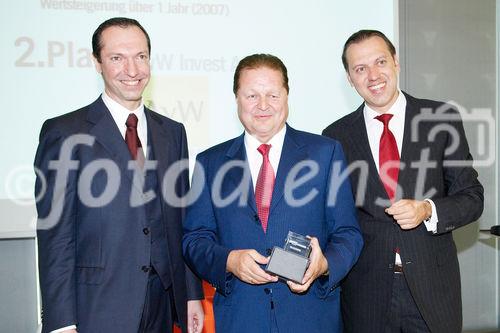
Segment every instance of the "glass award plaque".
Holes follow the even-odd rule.
[[[301,284],[304,275],[309,263],[309,258],[311,251],[311,247],[310,240],[305,236],[289,231],[283,248],[275,246],[272,251],[270,259],[265,269],[269,273],[277,276],[285,280],[295,282]]]

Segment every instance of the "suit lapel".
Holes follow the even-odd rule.
[[[158,181],[162,181],[164,175],[171,163],[179,159],[179,152],[177,147],[181,146],[177,142],[178,138],[175,137],[174,133],[165,130],[162,125],[163,121],[154,113],[145,107],[145,111],[148,127],[148,133],[150,141],[150,144],[148,148],[153,150],[155,159],[157,162],[157,175]]]
[[[251,176],[251,175],[247,160],[244,142],[244,133],[234,140],[232,144],[226,153],[226,162],[235,161],[240,161],[244,162],[245,168],[238,167],[234,167],[228,170],[226,177],[228,181],[232,188],[234,187],[234,189],[241,185],[242,181],[245,182],[248,188],[247,199],[247,205],[252,209],[254,213],[257,213],[255,198]]]
[[[411,161],[420,160],[420,155],[421,148],[416,142],[412,142],[411,136],[412,124],[414,118],[418,113],[418,106],[413,104],[411,100],[407,94],[405,94],[406,100],[407,101],[405,113],[405,121],[401,157],[401,163],[405,166],[404,169],[400,169],[398,179],[398,183],[405,193],[397,193],[397,197],[400,198],[405,195],[408,196],[414,188],[415,179],[411,175]]]
[[[95,137],[96,141],[106,150],[114,161],[116,161],[122,176],[124,175],[129,178],[132,183],[133,173],[128,168],[128,164],[131,159],[131,156],[127,146],[111,114],[100,97],[91,106],[87,116],[87,121],[95,125],[89,130],[89,134]]]
[[[271,202],[270,214],[283,197],[285,184],[287,177],[294,166],[301,161],[308,160],[308,154],[304,151],[302,142],[298,137],[298,133],[294,129],[287,125],[287,127],[279,163]]]
[[[350,161],[365,160],[368,164],[368,171],[369,175],[368,180],[372,185],[368,187],[375,189],[375,193],[368,193],[367,195],[374,198],[383,198],[388,199],[388,196],[382,183],[375,163],[379,163],[374,160],[369,143],[364,115],[364,102],[356,111],[352,124],[352,130],[348,129],[349,133],[348,138],[351,142],[352,151],[353,157]]]
[[[120,131],[110,113],[100,97],[96,102],[93,103],[87,117],[88,121],[95,125],[90,129],[89,133],[95,137],[97,142],[98,142],[107,150],[109,154],[116,158],[126,166],[130,157],[130,153],[122,136],[121,135]]]
[[[414,105],[408,95],[405,94],[407,102],[405,113],[405,120],[402,147],[400,161],[405,167],[399,170],[398,180],[399,190],[396,194],[396,200],[408,194],[410,190],[414,188],[413,184],[414,180],[410,175],[411,160],[417,160],[421,157],[419,155],[420,149],[418,144],[411,141],[411,126],[413,119],[417,114],[418,106]],[[368,140],[366,127],[363,110],[364,104],[356,111],[357,115],[353,123],[353,128],[360,128],[360,131],[353,131],[351,136],[354,146],[357,141],[358,143],[361,156],[371,156],[367,160],[369,164],[369,174],[374,176],[369,178],[377,192],[376,193],[377,197],[388,199],[388,196],[378,174]],[[400,192],[402,188],[403,193]]]

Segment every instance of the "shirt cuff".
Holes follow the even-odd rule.
[[[70,325],[72,326],[68,326],[55,330],[54,330],[49,333],[59,333],[63,332],[67,330],[76,330],[76,325]]]
[[[438,218],[436,208],[434,202],[430,199],[425,199],[425,201],[429,202],[431,206],[431,217],[423,221],[428,232],[432,232],[433,234],[437,233],[437,228]]]

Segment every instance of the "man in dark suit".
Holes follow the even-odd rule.
[[[216,332],[341,332],[339,291],[338,284],[355,262],[362,247],[349,180],[338,177],[345,166],[342,149],[338,142],[319,136],[296,130],[285,124],[288,114],[288,79],[286,67],[277,57],[265,54],[254,54],[241,60],[235,71],[233,88],[238,106],[238,116],[246,131],[241,136],[213,147],[198,155],[191,188],[200,190],[198,198],[189,207],[184,226],[183,250],[186,260],[199,275],[214,285],[217,291],[214,300]],[[288,282],[288,286],[263,270],[274,246],[282,247],[289,231],[311,236],[312,249],[309,266],[301,283]]]
[[[163,192],[182,198],[188,190],[188,174],[178,161],[188,158],[186,135],[183,125],[147,109],[142,102],[142,93],[150,78],[150,40],[145,30],[137,21],[126,18],[113,18],[102,23],[94,33],[92,40],[96,69],[102,75],[105,86],[103,94],[91,104],[76,111],[46,121],[43,126],[35,162],[37,173],[36,191],[39,198],[37,203],[40,286],[42,295],[42,332],[131,332],[171,332],[175,320],[185,332],[201,332],[203,324],[203,312],[200,301],[203,297],[200,280],[184,265],[181,248],[183,207],[164,199]],[[165,179],[167,170],[179,176],[174,179]]]
[[[462,320],[460,277],[456,248],[451,231],[478,219],[483,209],[483,189],[472,166],[472,159],[459,113],[449,104],[415,98],[398,90],[399,63],[393,44],[379,31],[361,30],[350,37],[345,44],[342,58],[348,80],[365,101],[358,109],[327,127],[322,134],[340,141],[344,148],[350,167],[350,176],[358,210],[358,216],[365,243],[361,256],[342,284],[342,311],[346,332],[461,332]]]

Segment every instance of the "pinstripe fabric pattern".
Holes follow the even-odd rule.
[[[350,176],[354,196],[365,193],[358,202],[358,218],[365,242],[360,258],[342,284],[342,309],[345,332],[383,332],[386,324],[393,280],[394,246],[399,245],[405,276],[414,299],[424,319],[432,332],[441,333],[461,332],[462,320],[460,274],[456,250],[451,231],[475,220],[481,215],[483,207],[483,189],[477,178],[477,172],[471,167],[450,167],[443,165],[443,160],[472,160],[461,121],[446,121],[459,135],[459,145],[452,154],[445,155],[445,150],[450,144],[451,139],[448,132],[440,131],[431,143],[426,137],[437,121],[420,122],[416,128],[418,136],[411,136],[412,122],[422,109],[440,110],[455,117],[459,114],[448,105],[433,101],[417,99],[405,94],[407,103],[400,173],[396,199],[409,198],[420,200],[427,198],[424,194],[433,187],[436,191],[430,197],[435,203],[439,220],[437,234],[429,233],[423,224],[412,230],[404,231],[384,211],[384,207],[374,203],[377,198],[388,199],[378,175],[369,146],[363,115],[363,107],[332,124],[322,134],[337,139],[343,145],[348,163],[365,160],[368,164],[368,175],[366,191],[362,192],[363,184],[362,172],[358,169],[353,171]],[[426,154],[435,167],[425,170],[424,178],[416,163]],[[412,141],[412,137],[418,137],[419,141]],[[418,191],[418,186],[423,186],[422,190]]]

